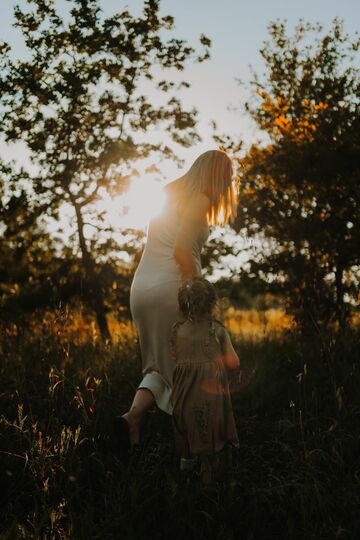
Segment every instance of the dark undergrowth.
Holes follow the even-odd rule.
[[[225,479],[204,487],[195,476],[186,482],[180,476],[172,436],[171,418],[155,410],[149,414],[141,447],[126,464],[113,443],[112,418],[127,409],[141,375],[138,346],[131,332],[127,332],[113,345],[105,345],[91,339],[80,344],[39,324],[38,333],[29,327],[3,329],[1,338],[0,393],[0,461],[1,539],[84,539],[89,540],[161,538],[184,539],[200,538],[233,539],[358,539],[360,532],[360,360],[359,334],[354,332],[344,340],[319,339],[314,345],[302,344],[295,333],[279,339],[237,342],[236,346],[245,368],[256,366],[256,373],[249,385],[232,396],[241,446],[233,455],[233,468]]]

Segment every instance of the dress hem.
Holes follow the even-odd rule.
[[[172,405],[170,401],[171,390],[165,380],[160,373],[154,370],[149,372],[145,374],[141,382],[136,389],[144,388],[149,390],[153,394],[155,401],[157,407],[164,412],[171,416],[173,410]]]

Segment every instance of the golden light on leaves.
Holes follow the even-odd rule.
[[[265,114],[265,120],[266,126],[275,137],[289,137],[301,142],[308,142],[313,140],[314,134],[318,128],[319,124],[319,114],[330,106],[324,102],[315,103],[313,100],[304,99],[301,104],[303,112],[301,116],[294,116],[289,110],[289,106],[283,97],[278,95],[274,98],[268,93],[264,91],[257,91],[258,95],[263,99],[261,106],[262,110]]]
[[[246,187],[242,192],[243,195],[246,196],[250,196],[254,194],[255,194],[255,190],[254,189],[250,187]]]
[[[275,120],[275,125],[279,127],[282,130],[289,130],[292,126],[291,122],[288,117],[284,115],[279,115]]]
[[[273,336],[276,337],[281,335],[285,331],[293,328],[295,323],[292,317],[280,309],[270,309],[263,311],[253,309],[247,310],[241,310],[233,307],[229,307],[224,314],[225,324],[232,334],[245,338],[252,338],[254,339]]]

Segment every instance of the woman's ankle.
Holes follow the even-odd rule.
[[[129,432],[130,440],[132,445],[138,445],[140,441],[140,429],[141,419],[140,419],[136,416],[132,414],[131,415],[131,411],[129,411],[121,416],[124,418],[128,424],[129,428]]]
[[[130,409],[130,410],[122,415],[123,418],[127,421],[130,426],[139,426],[141,422],[141,418],[140,415],[136,414]]]

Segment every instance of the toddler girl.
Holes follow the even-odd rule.
[[[177,447],[181,457],[180,470],[191,470],[199,457],[200,465],[200,473],[203,481],[207,483],[211,481],[213,472],[219,467],[221,451],[226,447],[231,451],[231,445],[238,447],[239,443],[234,419],[227,375],[227,370],[239,370],[240,361],[233,347],[228,333],[222,324],[212,317],[212,312],[216,302],[216,293],[211,283],[200,277],[183,283],[178,292],[179,307],[185,319],[174,324],[171,337],[171,348],[175,363],[171,400],[173,407],[173,420]]]

